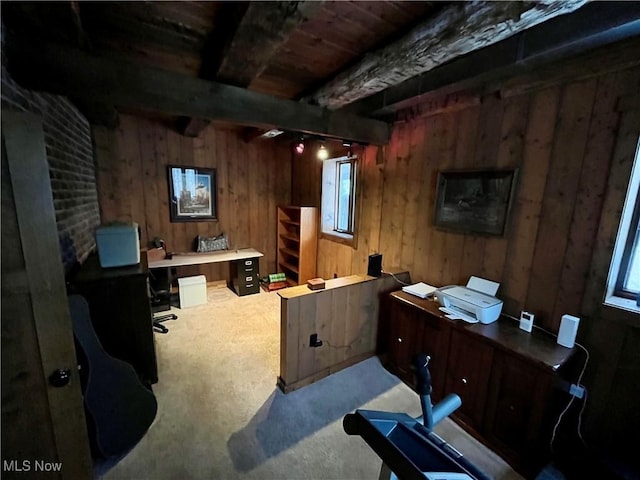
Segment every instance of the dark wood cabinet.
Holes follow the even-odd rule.
[[[389,336],[387,343],[389,347],[389,359],[394,368],[395,372],[405,383],[412,384],[414,380],[414,375],[411,367],[413,359],[416,354],[423,353],[430,356],[429,367],[432,379],[432,398],[436,401],[443,397],[449,337],[450,331],[444,327],[437,317],[428,316],[421,313],[412,307],[398,302],[390,310],[391,321],[388,326]]]
[[[494,350],[491,346],[473,337],[454,330],[451,334],[449,357],[448,355],[445,389],[446,393],[457,393],[462,400],[462,405],[455,414],[470,427],[479,431],[482,424],[492,364]]]
[[[568,401],[568,395],[555,389],[554,385],[566,384],[561,378],[574,350],[558,346],[552,336],[537,332],[527,333],[519,329],[516,321],[503,318],[489,325],[475,324],[449,320],[438,309],[439,305],[433,301],[416,297],[401,291],[390,294],[386,318],[381,319],[382,332],[388,337],[379,344],[387,346],[382,358],[386,367],[411,387],[415,388],[410,362],[415,354],[424,353],[433,357],[430,364],[433,386],[433,400],[437,402],[444,395],[455,392],[462,398],[462,406],[451,416],[456,422],[501,455],[526,477],[535,473],[548,458],[551,431],[560,409],[557,400]]]
[[[389,326],[389,355],[391,360],[396,368],[396,374],[409,384],[412,380],[411,361],[413,357],[418,351],[418,336],[417,332],[421,330],[420,318],[415,310],[407,307],[399,306],[392,311],[392,320]]]
[[[68,292],[79,294],[86,298],[89,306],[93,328],[105,351],[112,356],[131,364],[138,374],[141,381],[146,384],[152,384],[158,381],[157,367],[152,324],[152,314],[149,296],[148,271],[144,264],[125,267],[101,268],[96,255],[91,255],[74,275],[68,279]]]
[[[527,466],[529,458],[543,456],[548,445],[546,440],[549,436],[553,419],[549,418],[554,409],[549,400],[552,396],[553,375],[527,362],[502,352],[496,352],[492,368],[492,375],[488,392],[483,432],[492,444],[500,446],[500,451],[514,462]]]

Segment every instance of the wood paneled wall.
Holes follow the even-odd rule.
[[[428,105],[403,113],[403,119],[396,123],[390,143],[382,148],[367,147],[360,158],[358,243],[355,248],[319,239],[317,275],[326,278],[366,272],[367,255],[381,251],[385,266],[409,270],[413,280],[438,285],[465,283],[470,275],[479,275],[502,283],[497,295],[505,301],[504,312],[518,317],[522,308],[536,313],[536,325],[557,332],[562,314],[567,313],[582,317],[577,338],[591,351],[585,383],[590,393],[584,423],[589,444],[636,463],[637,453],[628,445],[640,443],[640,353],[640,316],[602,305],[604,287],[635,150],[640,132],[640,70],[639,66],[597,75],[599,65],[572,65],[575,75],[565,65],[554,82],[552,69],[520,79],[510,79],[503,95],[491,94],[446,106],[449,98],[433,98]],[[502,238],[458,234],[434,229],[433,222],[437,171],[447,169],[471,169],[517,166],[519,177],[507,234]],[[320,206],[320,197],[321,165],[309,157],[294,158],[292,202]]]
[[[276,231],[276,206],[290,203],[291,185],[291,151],[271,141],[245,143],[237,132],[209,126],[196,138],[185,137],[160,122],[128,115],[121,115],[119,128],[112,131],[98,126],[93,129],[97,166],[98,188],[102,222],[119,221],[135,221],[141,226],[141,247],[157,236],[164,239],[168,250],[177,252],[192,251],[194,238],[198,236],[213,236],[225,232],[232,248],[253,247],[266,255],[260,260],[260,274],[275,273]],[[218,222],[170,222],[168,197],[167,164],[216,168],[217,178]],[[180,275],[205,274],[208,281],[229,279],[229,268],[227,264],[181,267]]]
[[[367,255],[376,251],[382,253],[384,266],[410,270],[413,280],[437,285],[464,284],[472,274],[502,283],[499,294],[505,302],[504,312],[518,316],[521,309],[534,311],[538,325],[557,332],[562,313],[580,314],[610,164],[620,116],[616,106],[621,97],[635,92],[640,76],[637,68],[502,98],[497,93],[486,95],[465,107],[430,115],[406,113],[404,121],[396,123],[390,144],[379,151],[372,146],[365,149],[359,171],[359,206],[358,243],[356,249],[327,240],[319,240],[318,275],[327,278],[366,272]],[[503,238],[446,232],[433,227],[437,171],[449,169],[503,168],[514,167],[520,169],[507,233]],[[293,189],[293,202],[320,206],[320,191],[308,187],[309,182],[320,183],[321,166],[307,158],[294,159],[294,177],[307,179],[303,189],[296,180]]]

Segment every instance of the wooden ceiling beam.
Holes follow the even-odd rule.
[[[322,5],[324,1],[305,1],[289,2],[251,2],[247,8],[225,49],[224,53],[214,76],[203,71],[203,78],[214,80],[222,83],[239,87],[248,87],[254,79],[262,73],[283,43],[287,41],[293,30],[315,13]],[[208,124],[205,119],[182,119],[184,125],[183,134],[192,137],[197,137]],[[211,61],[205,58],[202,63],[207,64]],[[254,137],[259,138],[261,133]]]
[[[36,46],[8,41],[6,46],[9,71],[17,82],[25,87],[120,106],[167,113],[173,115],[195,117],[269,129],[274,128],[380,145],[388,143],[390,133],[389,124],[343,112],[332,112],[327,109],[290,100],[280,99],[241,88],[195,78],[125,60],[118,60],[93,56],[78,50],[50,44]]]
[[[304,101],[333,109],[338,108],[378,92],[435,68],[455,58],[498,42],[526,29],[557,16],[572,12],[583,6],[589,0],[568,0],[564,1],[545,0],[509,2],[479,1],[457,2],[444,8],[426,22],[415,27],[407,35],[385,47],[366,55],[362,61],[344,71],[308,97]]]
[[[119,114],[115,107],[112,104],[96,102],[86,98],[71,98],[73,102],[79,110],[92,125],[103,126],[110,129],[115,129],[119,124]]]
[[[322,6],[323,1],[278,1],[274,2],[251,2],[236,31],[226,51],[215,78],[218,82],[243,87],[248,87],[253,79],[262,73],[278,50],[288,39],[294,29],[307,20]]]
[[[507,39],[454,60],[425,73],[345,106],[342,110],[370,117],[383,118],[397,111],[422,102],[428,97],[477,87],[501,81],[510,77],[538,71],[543,66],[565,59],[569,59],[604,46],[611,45],[633,37],[640,38],[640,3],[608,2],[592,2],[571,15],[557,18],[531,28]],[[602,69],[609,60],[612,65],[622,63],[619,55],[601,63]],[[638,63],[638,57],[632,54],[626,60]]]
[[[175,51],[200,52],[206,40],[206,32],[201,29],[190,27],[180,22],[166,17],[155,11],[154,2],[81,2],[81,14],[82,22],[92,37],[99,37],[103,35],[115,35],[125,42],[141,43]]]
[[[200,52],[201,66],[199,74],[200,78],[207,80],[215,80],[216,76],[224,57],[224,53],[248,8],[248,2],[223,2],[216,16],[212,27]],[[208,119],[191,117],[180,117],[177,122],[177,129],[182,135],[195,138],[211,123]]]
[[[206,71],[212,67],[205,67],[202,77],[238,87],[248,87],[254,79],[262,73],[282,44],[286,42],[293,30],[305,21],[323,5],[324,1],[276,1],[272,2],[250,2],[235,31],[228,41],[222,58],[217,61],[205,58],[209,51],[205,50],[204,65],[219,64],[214,74]],[[183,119],[184,127],[183,134],[189,136],[198,136],[201,130],[207,126],[208,122],[198,119]]]
[[[110,129],[115,129],[119,124],[119,113],[113,105],[99,103],[85,99],[71,99],[74,103],[89,122],[93,125],[97,125],[106,127]],[[91,42],[84,28],[82,19],[80,2],[75,0],[70,2],[70,8],[74,27],[75,26],[77,41],[77,46],[82,49],[89,50],[92,48]]]

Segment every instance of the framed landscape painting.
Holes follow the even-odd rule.
[[[501,236],[505,233],[515,185],[517,169],[508,170],[452,171],[439,172],[438,176],[435,209],[435,225],[444,229],[469,234],[479,234]]]

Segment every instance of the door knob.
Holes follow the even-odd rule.
[[[49,377],[49,381],[51,385],[58,388],[63,387],[69,384],[71,377],[71,369],[62,369],[62,368],[54,371]]]

